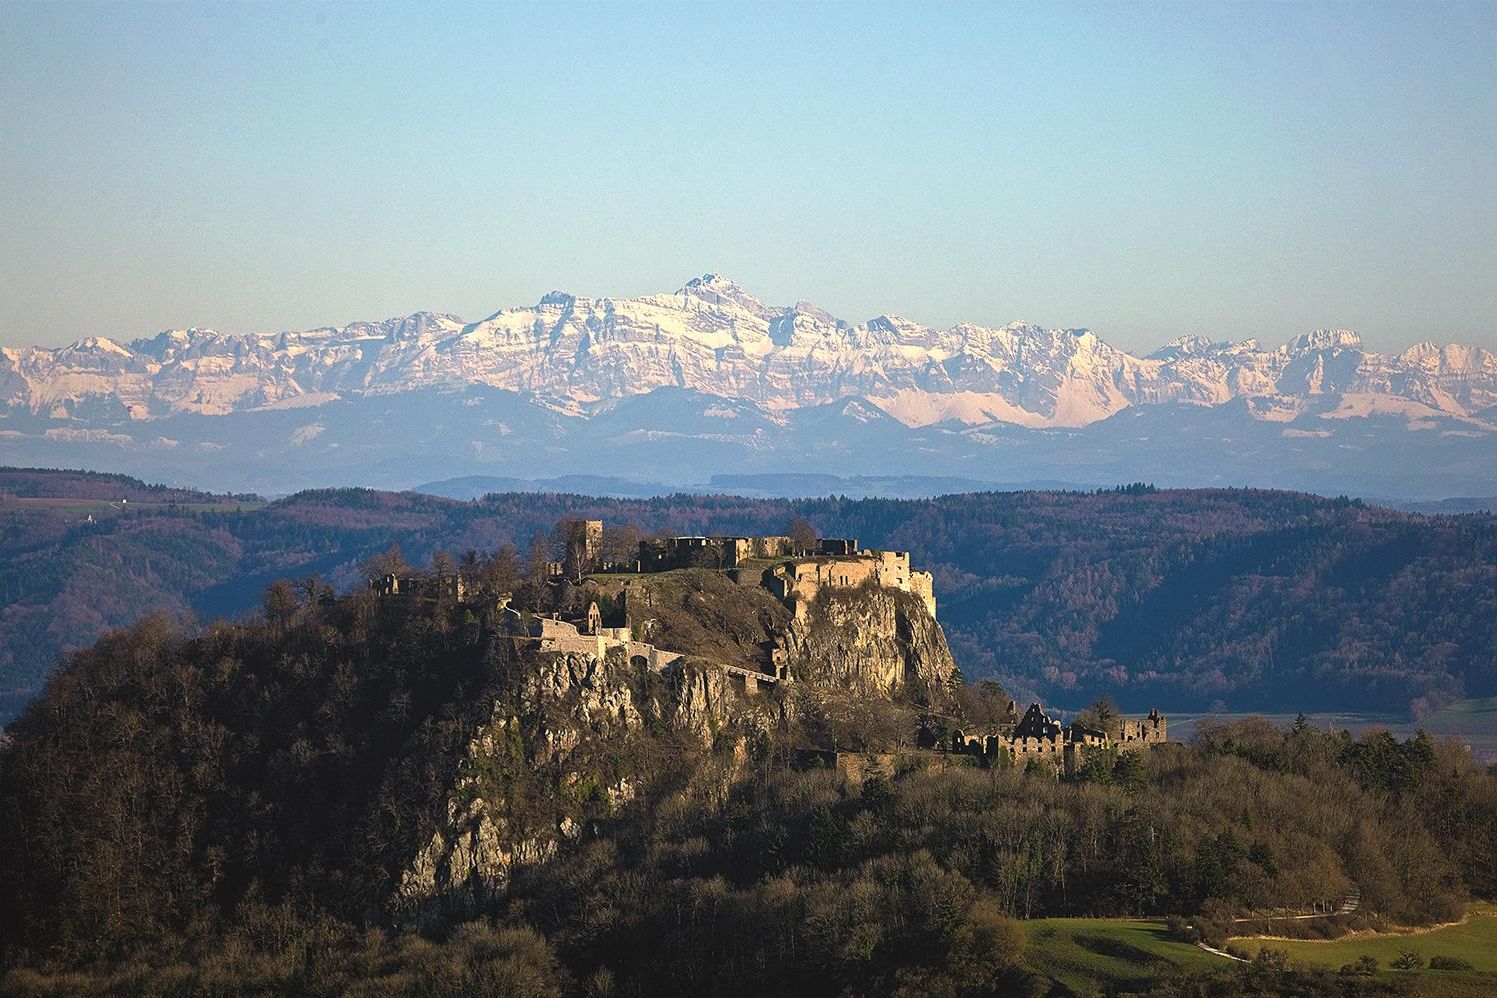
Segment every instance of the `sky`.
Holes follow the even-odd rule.
[[[1497,4],[1195,5],[726,4],[604,5],[81,4],[0,4],[0,345],[57,345],[95,334],[125,340],[192,325],[237,332],[308,328],[432,309],[475,319],[555,290],[613,298],[673,290],[698,273],[724,273],[772,305],[807,298],[851,322],[890,312],[935,326],[1022,320],[1095,330],[1106,340],[1141,353],[1183,334],[1278,343],[1316,327],[1357,328],[1372,349],[1395,350],[1421,340],[1497,345]]]

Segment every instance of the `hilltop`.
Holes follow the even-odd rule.
[[[1222,937],[1238,912],[1302,913],[1357,892],[1358,913],[1314,923],[1323,934],[1458,918],[1466,896],[1497,893],[1497,780],[1455,745],[1245,723],[1209,727],[1193,744],[1108,745],[1106,704],[1067,734],[1082,764],[951,748],[934,730],[1004,730],[997,740],[1021,752],[1051,724],[1036,704],[1015,727],[1003,689],[961,684],[917,582],[905,589],[852,579],[858,558],[883,565],[900,582],[911,569],[824,539],[822,550],[724,567],[572,573],[544,562],[521,578],[507,555],[413,568],[387,552],[367,586],[341,599],[318,584],[269,586],[262,615],[187,632],[154,615],[76,655],[0,745],[0,811],[10,860],[0,868],[0,929],[0,988],[15,994],[158,992],[450,995],[783,993],[1067,995],[1077,952],[1130,988],[1147,979],[1164,994],[1344,994],[1340,978],[1276,965],[1211,964],[1187,940]],[[1026,931],[1020,918],[1189,915],[1112,934],[1081,923],[1062,945],[1051,922]],[[774,596],[773,578],[805,563],[835,566],[818,587]],[[1398,994],[1394,981],[1367,979],[1357,994]]]
[[[228,500],[259,501],[259,497],[252,495],[217,495],[193,489],[146,483],[132,476],[79,470],[0,467],[0,494],[22,499],[65,499],[165,503],[210,503]]]
[[[570,495],[505,494],[471,502],[362,490],[304,492],[262,507],[113,510],[88,525],[77,512],[0,501],[0,679],[13,717],[65,647],[80,647],[154,609],[213,618],[255,608],[264,587],[276,577],[317,575],[340,592],[364,585],[362,562],[397,543],[409,559],[426,560],[437,550],[493,552],[510,542],[523,554],[563,516],[596,518],[648,532],[768,534],[803,516],[826,535],[858,537],[866,545],[906,550],[932,573],[955,661],[970,678],[996,678],[1017,694],[1074,709],[1108,693],[1132,709],[1208,710],[1217,700],[1237,711],[1359,710],[1407,716],[1457,699],[1497,695],[1490,648],[1497,645],[1497,519],[1487,515],[1427,517],[1281,491],[1141,490],[1095,494],[1040,492],[955,495],[925,500],[764,500],[722,496],[616,500]]]

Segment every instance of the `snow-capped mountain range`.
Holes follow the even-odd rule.
[[[559,420],[590,422],[633,398],[663,391],[700,400],[693,413],[711,420],[715,397],[722,413],[752,413],[763,435],[831,406],[842,420],[896,424],[907,430],[956,434],[976,444],[1019,430],[1075,430],[1111,420],[1128,411],[1167,410],[1188,419],[1225,406],[1253,423],[1275,425],[1287,441],[1329,436],[1350,419],[1393,418],[1408,432],[1486,438],[1497,433],[1497,356],[1482,348],[1421,343],[1395,355],[1366,352],[1355,332],[1318,330],[1275,349],[1186,336],[1145,357],[1117,349],[1086,329],[1049,329],[1021,322],[993,328],[967,323],[937,330],[891,314],[851,325],[804,301],[788,307],[768,306],[727,278],[708,274],[671,293],[631,299],[586,298],[555,292],[531,306],[503,309],[475,323],[428,311],[378,322],[273,334],[228,335],[202,329],[173,330],[127,344],[92,336],[62,348],[0,348],[0,457],[27,441],[170,450],[182,441],[147,428],[184,419],[305,410],[297,446],[313,444],[322,432],[314,413],[342,404],[373,405],[412,393],[440,396],[481,391],[508,393]],[[482,452],[486,436],[477,422],[471,452]]]

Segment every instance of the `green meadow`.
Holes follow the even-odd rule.
[[[1099,987],[1122,988],[1144,985],[1182,972],[1189,973],[1218,970],[1231,962],[1183,942],[1168,938],[1163,921],[1068,918],[1034,919],[1024,923],[1030,939],[1024,965],[1032,971],[1055,979],[1074,991],[1090,991]]]
[[[1233,939],[1232,946],[1254,952],[1263,945],[1287,951],[1293,963],[1335,969],[1370,954],[1385,968],[1404,951],[1415,950],[1426,960],[1435,956],[1457,957],[1470,963],[1475,970],[1497,972],[1497,914],[1485,912],[1473,916],[1463,923],[1422,932],[1354,936],[1330,941],[1251,938]]]
[[[1478,755],[1488,758],[1497,757],[1497,697],[1487,697],[1460,701],[1423,719],[1417,726],[1422,728],[1437,739],[1452,736],[1468,743]]]
[[[1249,937],[1232,939],[1232,950],[1254,954],[1262,947],[1287,951],[1292,966],[1336,970],[1368,954],[1378,960],[1380,977],[1404,980],[1411,994],[1456,998],[1497,994],[1497,911],[1482,908],[1460,925],[1410,933],[1359,936],[1330,941],[1289,940]],[[1216,971],[1233,965],[1228,960],[1168,937],[1163,921],[1056,918],[1025,921],[1029,944],[1024,963],[1027,969],[1054,979],[1075,992],[1127,990],[1174,976]],[[1456,957],[1472,965],[1472,971],[1434,971],[1427,968],[1430,957]],[[1392,962],[1409,949],[1420,953],[1426,968],[1408,972],[1392,970]]]
[[[1262,945],[1287,952],[1292,965],[1336,969],[1369,955],[1377,960],[1382,975],[1407,978],[1415,994],[1460,996],[1497,994],[1497,909],[1476,909],[1465,922],[1428,931],[1357,936],[1328,941],[1271,939],[1246,937],[1232,940],[1232,948],[1255,953]],[[1454,957],[1469,963],[1473,971],[1442,971],[1428,969],[1428,961],[1437,956]],[[1416,951],[1425,963],[1425,968],[1415,971],[1392,970],[1392,963],[1407,951]]]

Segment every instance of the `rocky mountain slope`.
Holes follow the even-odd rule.
[[[219,488],[289,490],[310,485],[358,483],[394,488],[465,473],[649,475],[674,484],[697,483],[713,472],[797,470],[857,474],[907,474],[916,455],[977,480],[1007,482],[1038,478],[1112,482],[1111,461],[1174,484],[1242,483],[1426,499],[1474,492],[1497,476],[1497,356],[1482,348],[1421,343],[1395,355],[1367,352],[1352,331],[1318,330],[1274,349],[1187,336],[1145,357],[1118,350],[1088,330],[963,323],[941,331],[891,314],[853,325],[809,304],[770,307],[722,276],[704,275],[672,293],[620,300],[551,293],[532,306],[503,309],[475,323],[434,312],[302,332],[230,336],[203,329],[176,330],[126,344],[92,336],[65,347],[0,349],[0,458],[13,462],[107,468]],[[1413,465],[1386,451],[1412,444]]]
[[[897,712],[900,740],[912,738],[916,709],[949,709],[954,666],[938,625],[918,600],[872,611],[859,638],[888,658],[880,666],[897,676],[926,678],[928,689],[873,683],[860,692],[811,661],[792,665],[799,678],[765,690],[734,684],[714,653],[721,639],[693,640],[682,625],[667,630],[685,656],[654,669],[618,645],[601,654],[556,649],[515,634],[493,594],[462,605],[441,600],[382,599],[360,589],[340,601],[327,592],[269,620],[214,624],[191,636],[155,615],[79,654],[43,695],[58,709],[34,709],[14,727],[20,745],[0,768],[0,814],[33,830],[59,820],[72,798],[53,792],[60,778],[93,802],[69,848],[124,865],[131,892],[53,908],[26,928],[43,946],[70,932],[148,934],[177,923],[183,909],[210,899],[228,905],[316,880],[318,901],[344,917],[412,924],[495,909],[514,876],[553,857],[599,822],[630,807],[643,811],[674,795],[721,797],[757,755],[788,761],[799,748],[831,750],[798,720],[828,699]],[[0,883],[7,910],[37,910],[87,883],[83,865],[58,862],[9,866]],[[764,592],[702,569],[671,573],[701,605],[674,611],[706,620],[757,617]],[[148,910],[144,885],[171,882],[178,902]],[[131,745],[103,767],[86,765],[95,749],[122,739]],[[151,833],[171,842],[172,857],[146,853],[141,814]],[[174,781],[166,767],[191,754],[201,760],[190,776]],[[881,599],[881,589],[840,594],[842,606]],[[814,616],[798,632],[804,647],[822,642]],[[73,741],[68,753],[50,751],[62,737]],[[780,632],[784,616],[765,623],[768,633]],[[708,596],[696,578],[716,580]],[[38,855],[59,848],[41,840]]]
[[[0,402],[10,409],[79,420],[156,418],[175,413],[214,415],[273,407],[314,405],[341,397],[480,385],[532,394],[558,411],[589,412],[610,401],[668,387],[756,402],[772,412],[831,403],[850,396],[865,397],[906,425],[1010,423],[1025,426],[1084,426],[1132,406],[1176,402],[1219,404],[1241,396],[1264,400],[1253,408],[1262,419],[1285,419],[1314,395],[1377,396],[1397,403],[1350,400],[1346,415],[1377,405],[1413,415],[1426,411],[1477,420],[1497,402],[1497,358],[1484,349],[1421,343],[1396,356],[1365,352],[1355,332],[1321,329],[1270,351],[1253,340],[1233,344],[1186,336],[1143,358],[1114,348],[1086,329],[1049,329],[1021,322],[993,328],[965,322],[941,331],[892,314],[851,325],[804,301],[788,307],[769,307],[725,277],[708,274],[674,292],[633,299],[587,298],[555,292],[531,306],[503,309],[475,323],[433,312],[296,333],[226,335],[203,329],[174,330],[127,344],[92,336],[63,348],[0,350]]]

